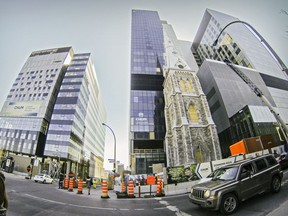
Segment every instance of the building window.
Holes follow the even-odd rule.
[[[195,105],[190,104],[189,107],[188,111],[189,113],[189,117],[191,122],[198,122],[199,120],[198,114],[196,109],[195,106]]]
[[[181,79],[179,82],[181,89],[182,92],[186,92],[186,89],[185,82]]]

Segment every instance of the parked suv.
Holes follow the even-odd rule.
[[[191,202],[205,208],[208,208],[214,210],[220,210],[222,214],[228,215],[236,211],[240,202],[245,200],[253,196],[270,190],[271,192],[276,193],[280,191],[283,174],[279,165],[273,155],[266,155],[248,159],[242,160],[224,167],[217,169],[206,178],[211,180],[196,185],[191,188],[191,193],[188,195]]]

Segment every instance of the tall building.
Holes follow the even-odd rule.
[[[183,166],[188,166],[192,164],[221,159],[221,152],[216,128],[211,115],[206,98],[202,90],[200,83],[196,74],[197,67],[192,70],[186,61],[181,46],[184,43],[178,40],[171,25],[163,21],[165,53],[165,61],[164,74],[165,80],[163,85],[164,87],[165,109],[166,135],[165,141],[168,167]],[[190,56],[190,60],[194,56]],[[188,43],[191,47],[191,43]]]
[[[195,72],[198,68],[194,59],[190,51],[191,43],[178,40],[173,30],[172,26],[165,21],[161,21],[156,11],[132,10],[132,34],[131,57],[131,97],[130,102],[131,106],[130,113],[130,153],[132,173],[140,174],[143,173],[152,173],[153,164],[161,163],[170,166],[190,165],[199,162],[208,161],[221,158],[221,154],[215,125],[212,119],[206,100]]]
[[[166,157],[164,149],[165,130],[164,107],[163,84],[164,79],[163,74],[163,67],[164,61],[163,56],[164,50],[162,25],[158,13],[154,11],[132,10],[131,56],[131,77],[130,110],[130,164],[132,173],[140,174],[145,173],[152,173],[152,164],[156,164],[161,163],[166,164]]]
[[[197,74],[201,83],[204,92],[207,97],[213,119],[216,124],[223,155],[224,157],[229,156],[229,146],[235,142],[247,137],[259,136],[272,133],[277,144],[281,144],[285,143],[282,131],[280,130],[275,118],[268,108],[252,91],[235,72],[224,63],[222,61],[226,59],[233,63],[256,84],[268,99],[271,104],[287,124],[288,120],[288,79],[287,74],[283,71],[279,64],[251,29],[247,26],[241,23],[235,23],[227,27],[222,33],[219,39],[217,46],[212,46],[220,32],[226,25],[239,19],[213,10],[207,9],[204,15],[192,45],[191,49],[200,68]]]
[[[18,75],[3,106],[0,115],[0,147],[9,152],[42,159],[42,164],[43,168],[51,169],[51,161],[55,160],[62,163],[62,172],[72,172],[81,175],[88,174],[101,177],[100,165],[103,170],[104,150],[104,130],[101,123],[105,121],[106,115],[93,63],[90,53],[74,54],[72,47],[64,47],[52,49],[36,51],[31,54]]]

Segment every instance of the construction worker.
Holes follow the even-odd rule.
[[[7,195],[5,189],[5,178],[4,174],[0,171],[0,215],[2,216],[6,215],[6,213],[8,206],[8,200]]]

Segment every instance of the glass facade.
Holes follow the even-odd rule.
[[[263,93],[284,121],[288,124],[288,77],[279,66],[279,64],[259,39],[250,27],[242,23],[237,22],[227,26],[230,23],[239,19],[217,11],[207,9],[204,15],[199,28],[192,45],[191,50],[200,68],[197,74],[208,100],[213,119],[217,125],[217,129],[222,149],[223,156],[227,156],[229,149],[228,147],[235,142],[244,138],[257,135],[264,135],[264,132],[273,134],[277,144],[284,144],[281,140],[281,133],[276,132],[279,130],[275,127],[276,121],[270,111],[261,122],[253,123],[253,118],[248,121],[243,121],[238,112],[242,110],[245,106],[256,105],[260,107],[265,106],[261,100],[247,86],[242,79],[223,63],[218,63],[218,61],[228,60],[236,65],[242,66],[238,68],[249,77]],[[218,39],[218,44],[213,46],[214,42],[223,28],[225,29]],[[241,133],[238,132],[241,127]]]
[[[106,121],[106,114],[94,67],[90,53],[75,54],[70,46],[66,48],[60,48],[36,51],[31,54],[20,72],[13,85],[2,109],[0,116],[0,148],[15,153],[19,153],[31,156],[56,158],[60,158],[64,161],[71,161],[68,172],[75,167],[73,171],[78,172],[75,164],[79,163],[83,165],[89,163],[90,174],[96,176],[94,171],[100,167],[95,167],[96,161],[102,165],[101,169],[103,169],[105,138],[105,130],[101,123]],[[99,173],[98,177],[102,177]]]
[[[0,115],[0,148],[10,151],[30,155],[34,155],[43,156],[43,152],[45,147],[45,143],[48,127],[51,117],[57,94],[58,94],[63,77],[66,70],[66,65],[73,54],[73,50],[70,46],[65,48],[60,48],[37,51],[32,53],[26,62],[18,75],[2,108]]]
[[[163,83],[164,79],[162,69],[164,61],[163,56],[164,51],[163,42],[163,31],[161,21],[157,12],[153,11],[132,10],[132,30],[131,53],[131,78],[130,111],[130,159],[132,172],[137,174],[152,173],[152,164],[162,163],[166,164],[166,158],[164,150],[165,129],[164,108]]]

